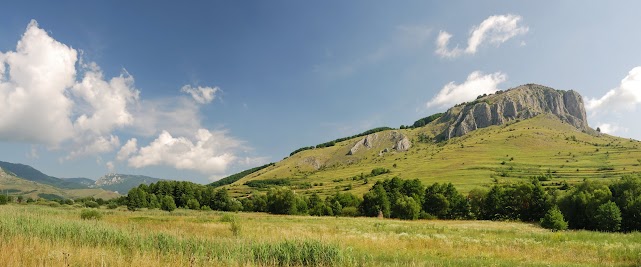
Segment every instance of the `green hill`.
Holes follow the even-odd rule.
[[[13,174],[0,169],[0,193],[17,196],[21,195],[27,198],[29,197],[35,199],[40,198],[53,199],[58,198],[67,199],[65,198],[73,199],[87,197],[91,197],[107,199],[111,199],[120,196],[113,192],[100,189],[64,189],[32,181],[17,177]]]
[[[72,179],[63,179],[54,177],[47,175],[36,169],[28,165],[6,162],[0,161],[0,168],[1,168],[16,175],[17,176],[27,180],[49,185],[60,188],[69,189],[86,189],[89,187],[81,183],[76,180]]]
[[[421,127],[409,127],[398,130],[387,130],[338,142],[332,146],[303,150],[275,164],[251,173],[227,186],[236,196],[266,189],[271,185],[287,185],[304,193],[316,192],[325,195],[340,191],[350,191],[359,195],[366,192],[375,181],[396,176],[406,179],[420,179],[425,185],[437,182],[452,182],[459,190],[466,192],[476,187],[484,187],[496,182],[505,182],[537,178],[550,187],[562,187],[565,182],[572,184],[587,179],[612,179],[627,174],[641,172],[641,142],[599,133],[588,127],[581,97],[575,91],[562,91],[538,85],[526,85],[488,96],[481,96],[473,102],[460,104],[450,109],[443,115]],[[390,171],[373,175],[372,170],[377,169]]]

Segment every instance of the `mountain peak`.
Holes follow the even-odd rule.
[[[444,122],[448,125],[441,135],[445,139],[462,136],[474,130],[494,125],[501,125],[513,120],[522,119],[528,119],[543,114],[551,114],[559,118],[562,122],[570,124],[580,131],[587,132],[592,132],[587,123],[587,118],[583,100],[580,94],[572,90],[566,91],[554,89],[546,86],[535,84],[526,84],[504,91],[498,91],[494,94],[479,96],[475,101],[459,104],[449,109],[439,122]]]

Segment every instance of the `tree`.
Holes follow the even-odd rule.
[[[2,194],[0,194],[0,205],[3,205],[8,203],[8,199],[6,195]]]
[[[445,218],[448,213],[450,204],[446,197],[440,193],[434,194],[427,194],[425,200],[424,205],[424,209],[427,213],[440,218]]]
[[[196,210],[200,209],[200,203],[195,199],[193,198],[187,201],[187,205],[189,209]]]
[[[363,196],[363,201],[359,207],[360,213],[366,216],[375,217],[380,213],[382,213],[384,217],[390,217],[390,201],[387,195],[386,191],[381,183],[377,182],[370,190],[370,191]]]
[[[168,195],[167,195],[163,197],[161,203],[161,209],[166,211],[170,211],[170,212],[176,209],[176,204],[173,197]]]
[[[632,176],[626,175],[620,180],[610,185],[609,187],[612,193],[612,199],[620,209],[622,218],[621,226],[621,230],[628,232],[631,231],[641,231],[641,178],[638,176]]]
[[[267,211],[274,214],[297,214],[297,197],[295,193],[291,190],[286,188],[272,188],[267,194]]]
[[[609,201],[603,204],[598,207],[595,214],[594,219],[596,225],[596,229],[600,231],[613,232],[620,230],[621,222],[621,213],[617,205],[613,201]]]
[[[421,209],[420,203],[417,203],[415,199],[409,196],[402,196],[397,199],[395,203],[393,208],[393,212],[398,218],[408,220],[414,220],[418,219]]]
[[[597,127],[596,131],[600,133],[601,133],[601,131],[600,127]]]
[[[577,186],[559,201],[559,207],[568,223],[570,229],[585,229],[592,230],[597,229],[596,221],[594,220],[596,212],[599,206],[608,202],[612,198],[612,194],[609,188],[604,184],[596,182],[586,181]]]
[[[550,229],[553,231],[565,230],[568,228],[568,224],[565,220],[562,213],[561,212],[557,206],[554,206],[554,207],[548,210],[548,211],[541,220],[540,223],[543,228]]]

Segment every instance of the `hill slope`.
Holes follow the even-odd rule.
[[[641,142],[598,133],[588,127],[581,97],[575,91],[562,91],[538,85],[525,85],[497,94],[481,97],[474,102],[457,105],[449,110],[440,118],[418,128],[384,131],[369,135],[338,142],[334,146],[301,151],[271,166],[250,174],[228,186],[236,194],[245,194],[255,190],[265,190],[263,185],[273,183],[284,183],[270,179],[285,179],[290,186],[306,193],[317,192],[323,194],[330,194],[337,191],[351,191],[358,194],[366,192],[376,180],[397,176],[407,179],[419,178],[425,185],[435,182],[451,182],[464,192],[496,182],[512,181],[537,177],[548,186],[559,186],[565,181],[572,183],[587,179],[602,179],[617,178],[624,174],[641,172]],[[390,169],[389,173],[374,176],[370,173],[376,168]],[[268,180],[260,182],[246,183],[255,180]]]
[[[64,189],[20,178],[12,174],[0,169],[0,192],[16,196],[21,195],[25,197],[29,197],[34,199],[39,198],[53,199],[56,198],[69,198],[73,199],[87,197],[91,197],[107,199],[118,197],[119,195],[113,192],[100,189]]]
[[[27,180],[49,185],[60,188],[67,189],[85,189],[89,187],[80,183],[75,180],[70,180],[62,179],[54,177],[47,175],[36,169],[28,165],[13,163],[6,162],[0,161],[0,168],[1,168],[16,175],[17,176]]]

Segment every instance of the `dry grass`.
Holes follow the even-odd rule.
[[[370,218],[347,218],[269,215],[257,213],[239,213],[232,216],[242,227],[242,234],[234,235],[229,223],[224,219],[225,213],[182,210],[170,213],[155,210],[132,212],[122,210],[104,211],[103,221],[84,221],[79,218],[80,208],[8,205],[0,207],[0,262],[7,266],[74,266],[208,266],[217,265],[240,266],[269,265],[306,265],[371,266],[511,266],[518,265],[549,266],[628,266],[641,264],[641,234],[602,233],[582,231],[550,232],[535,225],[513,222],[467,221],[405,221]]]

